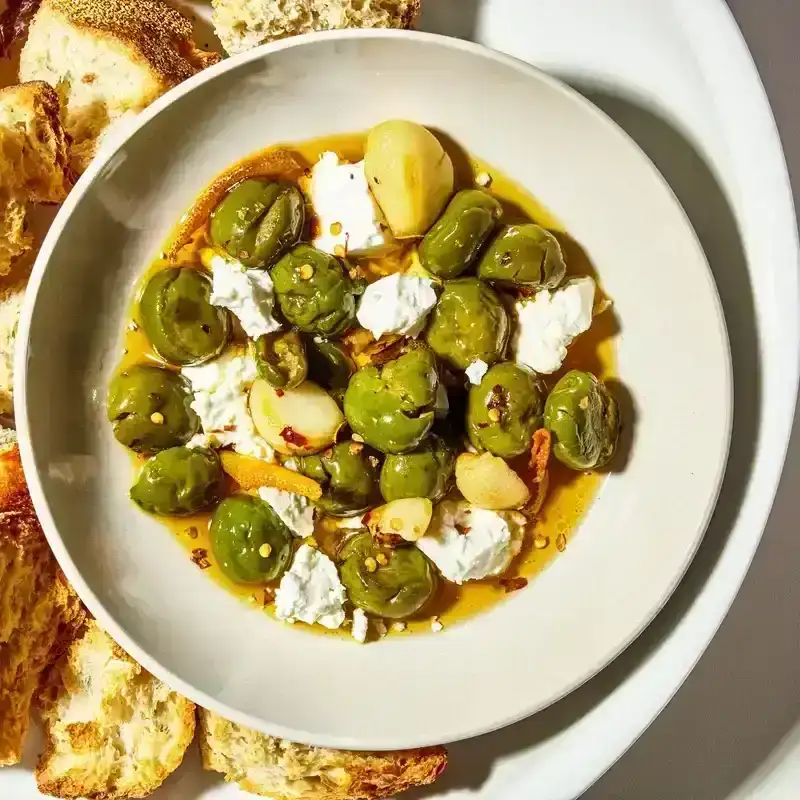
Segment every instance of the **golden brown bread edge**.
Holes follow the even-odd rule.
[[[0,766],[19,763],[28,727],[31,704],[45,670],[70,642],[85,619],[85,610],[55,562],[35,514],[22,469],[18,448],[14,447],[0,454]]]

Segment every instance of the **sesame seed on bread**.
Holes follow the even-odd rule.
[[[73,140],[73,166],[79,172],[85,170],[95,153],[103,135],[113,123],[139,112],[171,88],[221,58],[218,54],[203,51],[192,41],[192,26],[190,20],[162,0],[43,0],[32,20],[20,60],[20,77],[24,80],[44,80],[58,90],[65,108],[65,125]]]
[[[230,54],[240,53],[266,42],[308,32],[341,28],[389,28],[408,29],[414,27],[419,16],[421,0],[212,0],[214,26],[223,47]]]
[[[28,727],[31,704],[45,670],[71,640],[85,618],[85,611],[55,562],[36,517],[27,487],[13,433],[4,428],[0,433],[0,766],[19,763]]]
[[[447,752],[442,746],[415,750],[372,753],[334,750],[303,745],[268,736],[232,722],[204,709],[198,709],[200,748],[205,769],[221,772],[227,781],[236,782],[243,790],[275,800],[370,800],[392,797],[410,788],[433,783],[447,765]]]

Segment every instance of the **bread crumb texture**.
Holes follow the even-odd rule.
[[[192,703],[167,687],[127,655],[95,622],[91,621],[51,670],[40,698],[40,703],[45,730],[45,748],[36,770],[37,787],[44,794],[67,798],[86,798],[92,800],[145,797],[154,791],[181,763],[195,732],[195,708]]]
[[[60,106],[58,94],[47,83],[35,82],[0,89],[0,276],[8,274],[14,261],[33,246],[33,238],[28,229],[27,215],[32,202],[57,203],[63,201],[73,183],[73,175],[69,166],[70,154],[70,142],[60,122]]]
[[[212,0],[214,27],[225,50],[230,54],[240,53],[266,42],[308,32],[343,28],[390,28],[407,29],[415,26],[420,10],[420,0]]]
[[[442,747],[377,753],[342,751],[307,746],[268,736],[224,719],[209,711],[199,708],[200,745],[204,768],[223,773],[226,780],[235,782],[245,791],[277,800],[372,800],[391,797],[412,787],[432,784],[447,765],[447,751]]]
[[[110,125],[139,112],[172,87],[220,59],[220,55],[200,50],[192,39],[192,25],[188,18],[162,0],[44,0],[31,23],[20,61],[21,80],[42,80],[57,88],[65,110],[66,127],[73,140],[73,166],[79,173],[86,169]]]
[[[63,651],[84,621],[85,611],[55,562],[36,517],[25,481],[13,431],[2,429],[0,433],[0,765],[19,763],[28,726],[30,708],[44,671]]]

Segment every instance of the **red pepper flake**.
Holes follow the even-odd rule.
[[[511,593],[524,588],[528,585],[527,579],[523,577],[516,577],[512,578],[501,578],[499,582],[505,591],[507,593]]]
[[[276,594],[275,590],[272,588],[265,588],[263,595],[263,607],[265,608],[274,602]]]
[[[290,426],[286,426],[280,433],[281,438],[288,443],[300,447],[304,447],[308,445],[308,439],[304,436],[294,431]]]
[[[192,562],[202,570],[207,569],[211,567],[211,563],[208,558],[208,551],[203,548],[197,548],[192,551]]]
[[[275,392],[278,398],[282,397],[286,394],[285,393],[283,390],[279,389],[275,389]]]
[[[390,549],[394,549],[403,545],[406,541],[400,535],[396,534],[377,532],[373,533],[373,540],[380,545]]]
[[[533,433],[532,441],[530,467],[534,469],[534,482],[538,484],[542,482],[546,474],[551,451],[551,434],[546,428],[540,428]]]
[[[223,431],[226,432],[233,432],[237,430],[237,426],[232,424],[231,424],[223,426]]]
[[[465,526],[455,525],[456,529],[459,534],[465,536],[471,531],[471,527],[467,526]]]

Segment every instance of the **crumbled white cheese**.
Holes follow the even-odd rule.
[[[465,373],[471,384],[479,385],[489,368],[487,363],[480,359],[476,359],[466,369]]]
[[[447,391],[442,382],[440,381],[437,387],[437,391],[434,404],[434,412],[437,419],[445,418],[449,412],[450,405]]]
[[[365,612],[359,608],[354,608],[353,615],[351,633],[352,637],[361,643],[365,642],[368,634],[369,620]]]
[[[191,406],[199,416],[203,431],[189,442],[190,447],[220,447],[231,446],[239,453],[270,461],[274,460],[274,451],[257,432],[248,408],[248,391],[257,376],[256,366],[251,356],[231,349],[219,358],[204,365],[183,368],[182,373],[190,382],[194,395]]]
[[[289,622],[301,621],[310,624],[319,624],[331,630],[341,626],[345,618],[344,606],[346,599],[345,589],[340,580],[335,565],[329,557],[315,548],[308,545],[302,545],[296,552],[291,567],[284,575],[276,592],[275,603],[275,612],[278,619]]]
[[[324,152],[312,169],[308,192],[320,231],[312,242],[315,247],[326,252],[338,255],[377,255],[386,250],[393,242],[388,226],[369,188],[362,161],[355,164],[340,163],[338,156],[332,152]]]
[[[515,360],[539,373],[549,374],[559,370],[567,354],[567,348],[574,338],[587,330],[591,326],[595,289],[595,283],[590,277],[574,279],[561,288],[553,291],[541,290],[531,299],[519,301],[515,304],[517,322],[514,344]]]
[[[308,498],[302,495],[272,487],[259,487],[258,494],[262,500],[268,503],[295,536],[304,538],[314,535],[314,506]]]
[[[503,574],[521,547],[522,529],[500,513],[476,507],[462,501],[446,501],[439,504],[427,533],[415,544],[434,563],[445,579],[457,584]]]
[[[362,513],[354,516],[338,519],[336,522],[337,529],[342,530],[359,530],[366,527],[362,521],[363,517]]]
[[[367,287],[361,299],[356,317],[360,324],[371,332],[376,340],[386,333],[395,333],[415,337],[419,335],[424,327],[428,315],[437,303],[437,297],[432,280],[395,273],[374,282]]]
[[[239,262],[215,255],[211,258],[212,274],[212,293],[209,301],[214,305],[229,309],[239,320],[245,333],[253,339],[281,329],[281,325],[273,316],[275,297],[273,283],[268,271],[259,269],[247,269]]]

